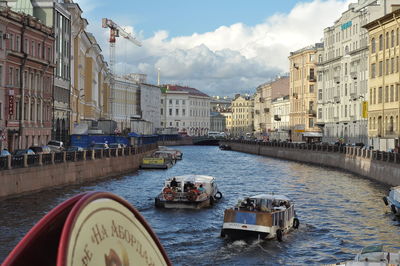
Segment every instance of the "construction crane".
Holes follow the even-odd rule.
[[[110,36],[109,40],[110,46],[110,69],[111,73],[110,84],[111,93],[110,102],[110,115],[113,120],[114,109],[114,105],[113,107],[115,96],[115,62],[116,58],[115,53],[116,38],[120,36],[128,40],[141,48],[142,43],[139,41],[129,33],[127,32],[117,24],[110,19],[104,18],[102,20],[102,28],[110,28]]]

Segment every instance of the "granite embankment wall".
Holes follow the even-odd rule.
[[[39,161],[34,164],[28,164],[29,159],[25,155],[24,162],[21,167],[6,170],[4,169],[0,171],[0,198],[5,197],[13,196],[25,193],[43,190],[48,188],[70,184],[77,184],[92,180],[115,176],[135,171],[139,166],[143,157],[158,148],[154,143],[137,148],[113,149],[105,150],[52,154],[47,160],[45,156],[40,156]]]
[[[172,146],[189,145],[193,145],[193,141],[191,137],[187,137],[177,140],[169,140],[159,141],[156,143],[160,146]]]
[[[341,169],[393,186],[400,185],[400,155],[396,153],[391,153],[368,150],[352,147],[347,147],[327,146],[306,144],[301,145],[289,143],[263,143],[248,141],[226,141],[220,143],[229,145],[235,151],[237,151],[265,156],[289,160],[314,164],[321,166],[333,167]]]

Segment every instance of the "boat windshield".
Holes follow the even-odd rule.
[[[239,200],[236,206],[235,207],[239,209],[249,210],[253,210],[269,212],[273,210],[277,210],[289,208],[290,206],[290,202],[285,200],[272,199],[262,198],[246,198],[242,200]]]

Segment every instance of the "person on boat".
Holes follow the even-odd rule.
[[[177,188],[178,186],[178,181],[177,183],[175,176],[170,183],[170,186],[173,188]]]
[[[200,184],[200,187],[199,185],[198,190],[200,194],[205,193],[205,190],[202,184]]]

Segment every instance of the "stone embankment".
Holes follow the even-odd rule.
[[[17,158],[15,157],[1,158],[0,163],[0,198],[26,193],[69,184],[77,184],[92,180],[115,176],[131,172],[138,169],[142,159],[146,155],[157,149],[157,144],[148,144],[139,147],[135,147],[101,150],[92,150],[76,152],[66,152],[25,156]]]
[[[229,145],[235,151],[237,151],[265,156],[314,164],[321,166],[332,167],[341,169],[393,186],[400,185],[400,154],[384,152],[362,149],[354,147],[343,147],[328,145],[302,144],[286,143],[268,143],[249,141],[238,141],[230,140],[219,143]]]

